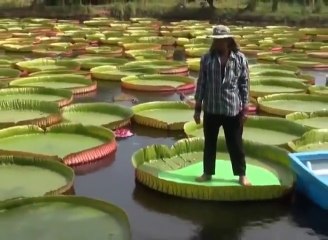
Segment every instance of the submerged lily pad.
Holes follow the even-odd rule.
[[[289,142],[289,146],[293,151],[298,152],[316,151],[320,151],[327,150],[328,148],[328,129],[314,129],[304,134],[300,139],[293,141]]]
[[[23,197],[37,197],[47,195],[55,195],[67,192],[72,186],[74,177],[74,173],[72,169],[57,161],[25,157],[9,156],[0,156],[0,173],[2,181],[0,183],[0,201]]]
[[[229,158],[224,141],[220,138],[217,145],[217,172],[211,181],[203,183],[197,183],[194,178],[203,172],[202,162],[204,142],[202,138],[181,139],[170,148],[163,145],[153,145],[140,149],[132,155],[132,161],[134,168],[135,166],[136,179],[143,184],[155,190],[176,196],[187,198],[203,200],[238,201],[249,200],[259,200],[279,198],[287,193],[292,188],[294,180],[293,174],[289,167],[288,152],[279,148],[252,142],[244,141],[244,147],[247,158],[247,174],[253,185],[246,188],[238,185],[238,180],[229,169],[231,166],[228,161]]]
[[[263,97],[260,97],[258,100],[260,110],[272,114],[282,116],[295,112],[302,112],[311,113],[311,112],[324,110],[328,108],[328,97],[315,95],[301,94],[274,94]]]
[[[284,146],[290,141],[300,138],[308,129],[288,120],[281,118],[272,117],[256,116],[249,116],[246,121],[244,125],[243,134],[243,139],[249,141],[261,143],[269,145]],[[189,121],[184,126],[184,130],[186,134],[190,137],[203,137],[203,124],[197,124],[193,121]],[[219,132],[219,136],[224,136],[224,130],[222,126]]]
[[[64,119],[70,122],[79,123],[86,125],[105,126],[114,129],[130,124],[130,119],[133,115],[133,111],[130,109],[120,105],[100,102],[98,103],[84,103],[74,104],[66,107],[62,109],[62,115]]]
[[[297,123],[305,126],[310,129],[317,129],[315,128],[322,129],[328,129],[328,111],[320,111],[316,112],[313,112],[309,113],[299,112],[293,113],[286,115],[286,119],[293,121]]]
[[[84,197],[66,196],[49,197],[31,198],[8,201],[0,204],[0,224],[2,227],[0,234],[0,239],[7,239],[13,237],[16,239],[33,240],[37,237],[41,239],[54,240],[62,239],[79,240],[88,240],[92,238],[99,240],[106,240],[110,239],[121,240],[127,240],[131,239],[129,222],[125,213],[119,208],[109,203]],[[67,230],[58,233],[58,229],[66,229]],[[12,228],[13,223],[19,228]]]
[[[158,101],[156,102],[151,102],[139,104],[132,107],[134,114],[133,120],[138,124],[147,126],[157,128],[172,130],[179,130],[183,129],[183,124],[191,120],[193,115],[194,111],[190,106],[183,102],[163,101]]]

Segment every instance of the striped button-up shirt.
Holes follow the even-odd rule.
[[[195,96],[195,101],[203,104],[203,112],[228,116],[236,116],[242,109],[242,108],[247,106],[248,102],[249,79],[247,58],[239,51],[237,52],[232,52],[226,63],[224,77],[222,78],[220,57],[217,55],[209,53],[205,54],[201,59],[200,64],[200,69]]]

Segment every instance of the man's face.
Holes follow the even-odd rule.
[[[224,39],[213,39],[214,48],[219,52],[223,52],[227,50],[226,49],[228,48],[228,39],[226,38],[222,38]]]

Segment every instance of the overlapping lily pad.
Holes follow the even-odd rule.
[[[301,94],[274,94],[263,97],[258,98],[259,109],[264,112],[271,114],[282,116],[295,112],[300,112],[311,113],[311,112],[324,110],[328,108],[328,97],[315,95]]]
[[[224,141],[219,139],[217,147],[217,173],[210,182],[203,183],[199,183],[194,180],[196,176],[200,175],[203,171],[202,161],[204,142],[203,138],[181,139],[170,148],[163,145],[154,145],[143,148],[134,153],[132,157],[132,163],[136,170],[136,179],[143,184],[155,190],[172,195],[187,198],[204,200],[236,201],[273,199],[281,197],[290,191],[294,182],[294,177],[292,172],[289,167],[288,152],[276,147],[247,141],[243,144],[247,158],[247,166],[248,176],[254,185],[246,188],[238,185],[238,179],[232,175],[230,162]]]
[[[104,126],[109,128],[114,129],[130,124],[130,120],[133,115],[133,111],[126,107],[120,105],[100,102],[96,103],[84,103],[74,104],[66,107],[62,109],[62,115],[64,120],[75,123],[80,123],[86,125]]]
[[[83,54],[80,58],[76,58],[75,61],[79,62],[81,64],[81,68],[87,70],[88,70],[95,67],[107,65],[116,66],[122,65],[130,61],[126,60],[128,59],[120,58],[108,57],[88,55],[83,56]]]
[[[176,76],[162,75],[154,74],[152,75],[148,75],[130,76],[122,78],[122,87],[133,90],[142,91],[184,91],[191,90],[195,88],[195,81],[193,78],[182,76]]]
[[[13,156],[4,156],[0,156],[0,171],[2,180],[0,183],[0,201],[17,198],[26,197],[37,197],[47,195],[55,195],[67,192],[72,186],[74,177],[74,173],[72,169],[57,161],[47,160],[40,158],[23,157]]]
[[[286,115],[286,119],[293,121],[306,127],[310,129],[318,128],[319,129],[328,129],[328,110],[324,111],[320,111],[308,113],[300,112],[293,113]]]
[[[194,111],[190,106],[183,102],[163,101],[159,101],[155,102],[151,102],[139,104],[131,108],[133,109],[134,115],[133,120],[137,123],[141,125],[157,128],[163,129],[174,130],[182,130],[185,123],[191,120],[193,116]]]
[[[49,75],[44,75],[31,77],[27,77],[14,80],[9,83],[10,86],[19,87],[41,87],[59,89],[66,89],[70,90],[75,94],[80,94],[90,92],[96,90],[97,84],[89,79],[83,76],[75,74],[53,74]]]
[[[272,117],[256,116],[249,116],[247,120],[244,125],[243,136],[244,140],[256,142],[265,144],[270,145],[282,146],[286,146],[289,141],[297,139],[301,137],[307,130],[307,128],[288,120],[281,118]],[[197,124],[193,121],[189,121],[184,126],[184,130],[188,137],[203,137],[203,124]],[[225,129],[221,128],[219,134],[220,136],[224,136],[224,130]]]
[[[16,88],[10,88],[0,89],[0,101],[23,100],[35,100],[47,102],[53,102],[57,103],[59,107],[61,107],[67,105],[71,103],[73,99],[73,95],[71,91],[62,89],[43,88],[33,87],[18,87]]]
[[[293,141],[289,142],[289,147],[295,152],[319,151],[323,151],[328,149],[328,129],[313,129],[303,135],[300,139]]]
[[[0,130],[0,142],[1,144],[0,151],[10,154],[15,154],[35,156],[43,156],[44,158],[55,159],[62,159],[66,164],[71,165],[94,161],[112,153],[117,149],[114,133],[110,130],[102,127],[92,126],[86,126],[79,124],[68,123],[66,124],[58,124],[45,129],[40,128],[34,125],[27,125],[12,127]]]
[[[59,238],[74,240],[86,240],[93,238],[100,240],[107,240],[111,238],[117,240],[131,240],[130,228],[127,216],[121,209],[109,203],[84,197],[66,196],[56,196],[50,197],[45,197],[20,199],[4,202],[0,204],[0,222],[2,229],[0,236],[1,239],[7,239],[14,235],[16,239],[34,240],[36,235],[41,239],[56,240]],[[11,226],[14,224],[19,227],[19,231]],[[67,229],[59,234],[57,229]]]

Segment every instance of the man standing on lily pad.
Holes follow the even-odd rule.
[[[240,52],[236,43],[228,27],[221,25],[213,27],[213,35],[210,36],[213,40],[210,50],[201,58],[199,75],[195,97],[196,102],[195,107],[194,120],[199,125],[201,112],[203,109],[203,125],[205,142],[204,147],[203,163],[204,167],[202,176],[196,178],[196,182],[202,182],[211,181],[212,177],[215,173],[215,169],[217,140],[220,128],[222,125],[225,134],[225,138],[231,161],[234,175],[239,177],[239,183],[244,186],[251,185],[246,176],[246,165],[242,139],[243,125],[246,118],[249,86],[248,62],[245,56]]]

